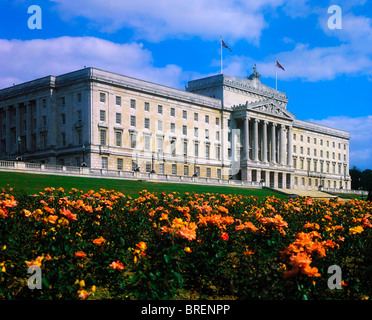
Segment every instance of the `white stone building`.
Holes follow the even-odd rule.
[[[93,68],[84,69],[58,76],[49,76],[0,90],[0,155],[2,159],[21,158],[26,161],[77,166],[85,163],[88,167],[124,171],[139,170],[143,172],[184,176],[197,176],[219,179],[237,179],[253,183],[262,182],[269,187],[315,189],[319,187],[350,189],[349,162],[349,132],[299,120],[286,109],[288,99],[285,94],[261,83],[257,68],[246,80],[222,74],[188,82],[186,91],[176,89]]]

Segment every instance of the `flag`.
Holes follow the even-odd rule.
[[[228,49],[232,52],[232,51],[225,43],[221,38],[221,43],[223,48],[224,47]]]
[[[281,64],[277,61],[276,62],[276,66],[280,68],[284,71],[285,71],[285,70]]]

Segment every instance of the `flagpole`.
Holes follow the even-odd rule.
[[[277,59],[275,56],[275,76],[276,82],[275,80],[276,86],[276,91],[277,89]]]
[[[222,53],[223,55],[222,40],[222,36],[220,36],[220,40],[221,50],[221,74],[223,74],[223,60]]]

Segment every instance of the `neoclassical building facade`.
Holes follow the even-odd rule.
[[[260,182],[267,186],[282,188],[316,189],[320,187],[350,189],[349,162],[349,134],[345,131],[299,120],[287,108],[288,99],[286,94],[262,84],[255,66],[252,75],[244,79],[221,74],[188,82],[185,91],[93,68],[86,68],[58,76],[49,76],[0,90],[0,155],[2,159],[21,158],[25,161],[75,166],[85,165],[89,167],[107,170],[155,172],[159,175],[198,176],[212,179],[235,179],[250,182]]]

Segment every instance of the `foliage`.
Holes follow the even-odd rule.
[[[0,193],[0,299],[291,299],[368,299],[371,294],[371,224],[372,202],[355,200],[344,201],[303,198],[286,200],[268,196],[263,202],[251,196],[236,196],[213,193],[151,193],[143,190],[136,200],[119,192],[105,190],[84,192],[73,188],[66,194],[63,189],[48,188],[32,196],[16,192],[10,188]],[[336,264],[342,268],[342,290],[328,289],[328,267]],[[27,268],[32,265],[40,266],[42,271],[42,289],[29,289]]]

